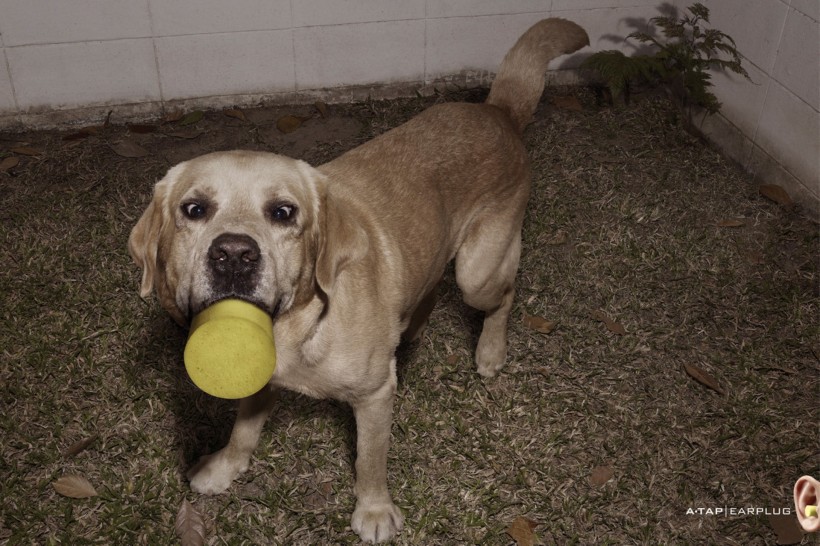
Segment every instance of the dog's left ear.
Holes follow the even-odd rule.
[[[369,250],[369,242],[365,231],[355,215],[345,216],[340,209],[340,203],[327,191],[323,191],[320,198],[317,253],[315,269],[317,284],[327,294],[331,294],[334,286],[340,274],[351,264],[363,258]]]

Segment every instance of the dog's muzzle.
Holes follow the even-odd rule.
[[[234,295],[245,296],[250,296],[256,288],[261,268],[261,253],[258,243],[251,237],[245,234],[225,233],[215,238],[210,245],[207,256],[212,288],[215,294],[226,296]]]

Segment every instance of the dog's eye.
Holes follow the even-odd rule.
[[[206,206],[196,202],[190,202],[188,203],[184,203],[181,207],[183,214],[187,217],[191,219],[199,219],[205,216],[207,212]]]
[[[286,222],[290,220],[295,216],[296,208],[294,205],[286,204],[276,205],[270,208],[270,219],[275,222]]]

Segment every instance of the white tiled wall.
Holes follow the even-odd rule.
[[[547,16],[562,16],[579,22],[590,34],[592,50],[617,48],[629,53],[633,46],[622,38],[658,14],[659,0],[223,0],[0,0],[0,128],[71,119],[84,122],[113,108],[120,117],[158,113],[170,103],[189,101],[216,106],[268,97],[310,96],[327,89],[361,85],[404,84],[407,90],[462,72],[494,72],[508,47],[532,22]],[[754,82],[716,74],[716,90],[724,105],[723,118],[736,134],[727,147],[745,167],[771,173],[773,163],[782,177],[795,180],[803,193],[820,200],[818,157],[818,59],[820,52],[818,0],[703,0],[712,11],[712,24],[735,38]],[[557,63],[553,68],[574,68],[584,56],[578,54]],[[682,11],[691,1],[671,0]]]
[[[715,92],[723,104],[721,115],[729,127],[715,127],[714,119],[707,125],[714,128],[716,140],[725,142],[727,151],[742,165],[758,177],[761,182],[778,183],[787,188],[795,197],[811,204],[817,213],[820,199],[820,29],[818,22],[820,3],[816,0],[706,0],[712,26],[725,32],[734,38],[751,78],[750,82],[732,73],[714,75]],[[682,11],[690,3],[676,0],[675,5]]]

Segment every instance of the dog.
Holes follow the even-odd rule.
[[[240,401],[237,418],[226,448],[202,458],[187,474],[193,491],[209,495],[221,493],[246,469],[272,405],[273,388],[287,388],[314,397],[342,400],[352,405],[357,427],[355,474],[356,503],[350,526],[366,542],[380,542],[394,537],[403,527],[403,514],[394,504],[387,486],[387,455],[397,381],[395,351],[402,338],[417,339],[433,306],[434,290],[450,260],[455,260],[455,275],[465,303],[485,313],[475,353],[478,374],[493,378],[506,362],[508,321],[521,249],[521,230],[530,188],[530,166],[521,136],[543,94],[545,69],[552,59],[590,44],[586,32],[574,22],[551,17],[534,24],[506,54],[484,104],[450,103],[435,105],[403,124],[319,167],[271,153],[243,151],[214,152],[174,166],[156,185],[151,202],[131,231],[128,244],[131,256],[142,271],[140,294],[145,298],[155,291],[162,307],[180,324],[186,327],[194,315],[221,299],[238,298],[260,307],[273,318],[277,365],[269,387]]]

